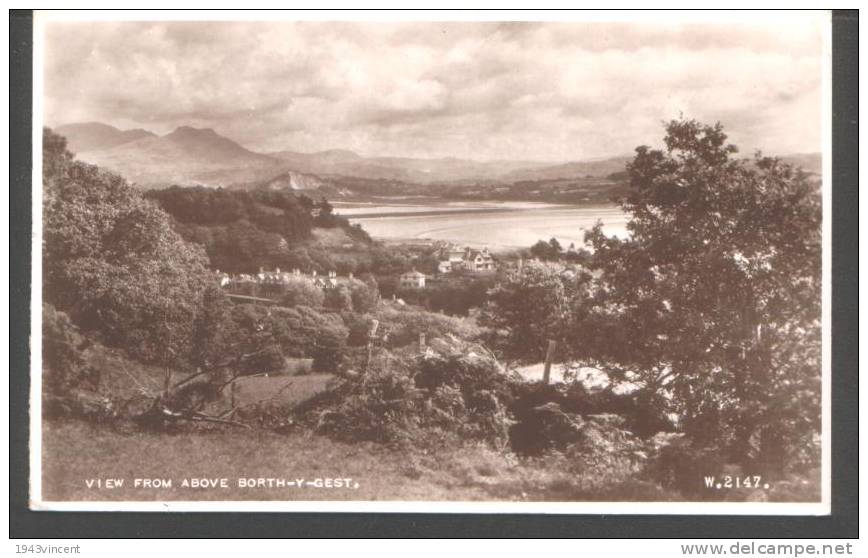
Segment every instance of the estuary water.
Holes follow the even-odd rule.
[[[587,206],[562,205],[528,202],[451,202],[427,204],[423,203],[389,203],[384,200],[383,204],[335,205],[336,212],[348,217],[352,223],[359,223],[372,237],[383,240],[440,240],[473,247],[486,247],[495,252],[529,247],[539,240],[547,240],[554,237],[566,248],[573,242],[578,248],[584,242],[584,232],[600,221],[607,235],[626,236],[627,215],[615,205]]]

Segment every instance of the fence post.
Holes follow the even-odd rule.
[[[553,340],[549,340],[548,345],[544,367],[543,376],[543,384],[548,384],[550,380],[550,372],[551,366],[556,348],[557,342]]]
[[[364,367],[363,374],[367,374],[372,358],[373,354],[374,342],[378,328],[379,324],[379,320],[375,319],[372,321],[370,329],[368,333],[368,339],[366,349],[366,357]]]

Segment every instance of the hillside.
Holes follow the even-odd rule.
[[[296,170],[323,175],[410,182],[420,184],[430,184],[470,179],[496,179],[518,169],[547,168],[551,163],[528,161],[479,161],[457,158],[364,157],[350,151],[339,150],[332,150],[314,153],[302,153],[287,151],[271,153],[272,156],[286,162]]]
[[[90,151],[108,149],[123,144],[150,137],[157,137],[153,133],[143,129],[121,130],[112,126],[96,122],[63,125],[56,128],[56,132],[66,137],[70,151],[77,154]]]
[[[265,154],[252,151],[213,130],[182,126],[167,135],[159,136],[145,130],[122,130],[100,123],[91,122],[62,126],[57,130],[68,137],[70,145],[82,160],[114,170],[142,188],[158,188],[170,185],[218,187],[241,189],[311,191],[317,196],[340,197],[354,195],[445,195],[500,197],[518,195],[519,199],[538,198],[550,189],[569,193],[564,199],[584,199],[585,181],[605,181],[622,173],[631,156],[624,156],[558,163],[522,160],[514,161],[481,161],[459,158],[366,157],[349,150],[338,149],[309,153],[286,150]],[[781,157],[784,161],[802,167],[809,173],[820,174],[820,154],[795,154]],[[606,190],[607,186],[594,182],[592,190]],[[536,195],[527,195],[531,190],[540,190]]]
[[[327,186],[327,182],[315,175],[290,170],[280,174],[265,182],[261,185],[260,189],[276,191],[277,190],[310,191],[315,191]]]
[[[241,181],[272,176],[284,169],[276,159],[249,150],[210,129],[199,129],[183,126],[164,136],[149,136],[101,150],[83,152],[79,157],[85,161],[114,170],[141,187],[153,187],[172,184],[185,185],[206,185],[210,187],[225,186]]]
[[[545,167],[519,169],[508,173],[500,177],[504,181],[513,182],[568,179],[570,178],[605,177],[615,173],[623,172],[627,163],[632,160],[633,156],[622,156],[618,157],[568,163]]]
[[[285,189],[277,190],[253,189],[248,191],[216,188],[174,186],[170,188],[150,190],[144,195],[172,217],[174,228],[185,240],[203,245],[207,254],[212,268],[232,273],[251,273],[262,267],[290,269],[295,268],[324,272],[336,269],[339,261],[348,259],[336,247],[346,247],[350,254],[369,251],[371,243],[367,234],[359,227],[350,225],[346,218],[333,214],[331,205],[322,200],[317,202],[302,193],[296,194]]]

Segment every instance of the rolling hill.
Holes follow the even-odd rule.
[[[66,137],[70,151],[77,154],[90,151],[108,149],[123,144],[150,137],[157,137],[153,133],[143,129],[121,130],[112,126],[96,122],[87,122],[64,125],[56,128],[56,132]]]
[[[544,168],[553,165],[549,163],[530,161],[480,161],[456,158],[437,158],[363,157],[351,151],[341,150],[332,150],[314,153],[302,153],[291,151],[282,151],[269,154],[287,163],[295,170],[327,176],[346,176],[358,178],[403,181],[419,184],[428,184],[466,180],[496,180],[517,169]]]
[[[309,153],[282,151],[265,154],[252,151],[213,130],[182,126],[167,135],[159,136],[145,130],[123,130],[96,122],[61,125],[56,131],[67,137],[70,147],[82,160],[114,170],[142,188],[156,188],[170,185],[319,191],[323,195],[347,194],[394,195],[410,194],[441,195],[465,190],[506,191],[513,192],[526,188],[536,189],[540,185],[525,184],[543,182],[565,191],[576,186],[562,182],[608,178],[623,172],[631,156],[625,156],[559,163],[532,161],[480,161],[456,158],[365,157],[351,151],[338,149]],[[808,172],[820,173],[820,154],[797,154],[783,157],[784,161],[801,166]]]
[[[609,158],[566,163],[544,167],[518,169],[510,172],[501,177],[502,180],[510,182],[549,180],[557,180],[592,177],[604,177],[624,171],[626,165],[634,156],[623,156]]]
[[[100,150],[86,151],[78,154],[82,160],[108,168],[120,174],[141,187],[149,188],[173,184],[182,185],[228,186],[236,183],[272,177],[285,170],[286,165],[269,156],[253,152],[209,129],[199,129],[183,126],[164,136],[153,135]]]

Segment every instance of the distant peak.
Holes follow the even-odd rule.
[[[343,149],[330,149],[319,152],[322,154],[338,154],[354,156],[358,157],[359,155],[351,150]]]
[[[121,130],[113,126],[101,122],[91,121],[86,122],[76,122],[64,124],[56,126],[56,129],[63,129],[86,128],[97,128],[105,130],[111,130],[120,132]]]
[[[218,135],[213,129],[209,128],[197,128],[190,126],[180,126],[175,129],[170,135],[194,135],[192,134],[201,135]]]

